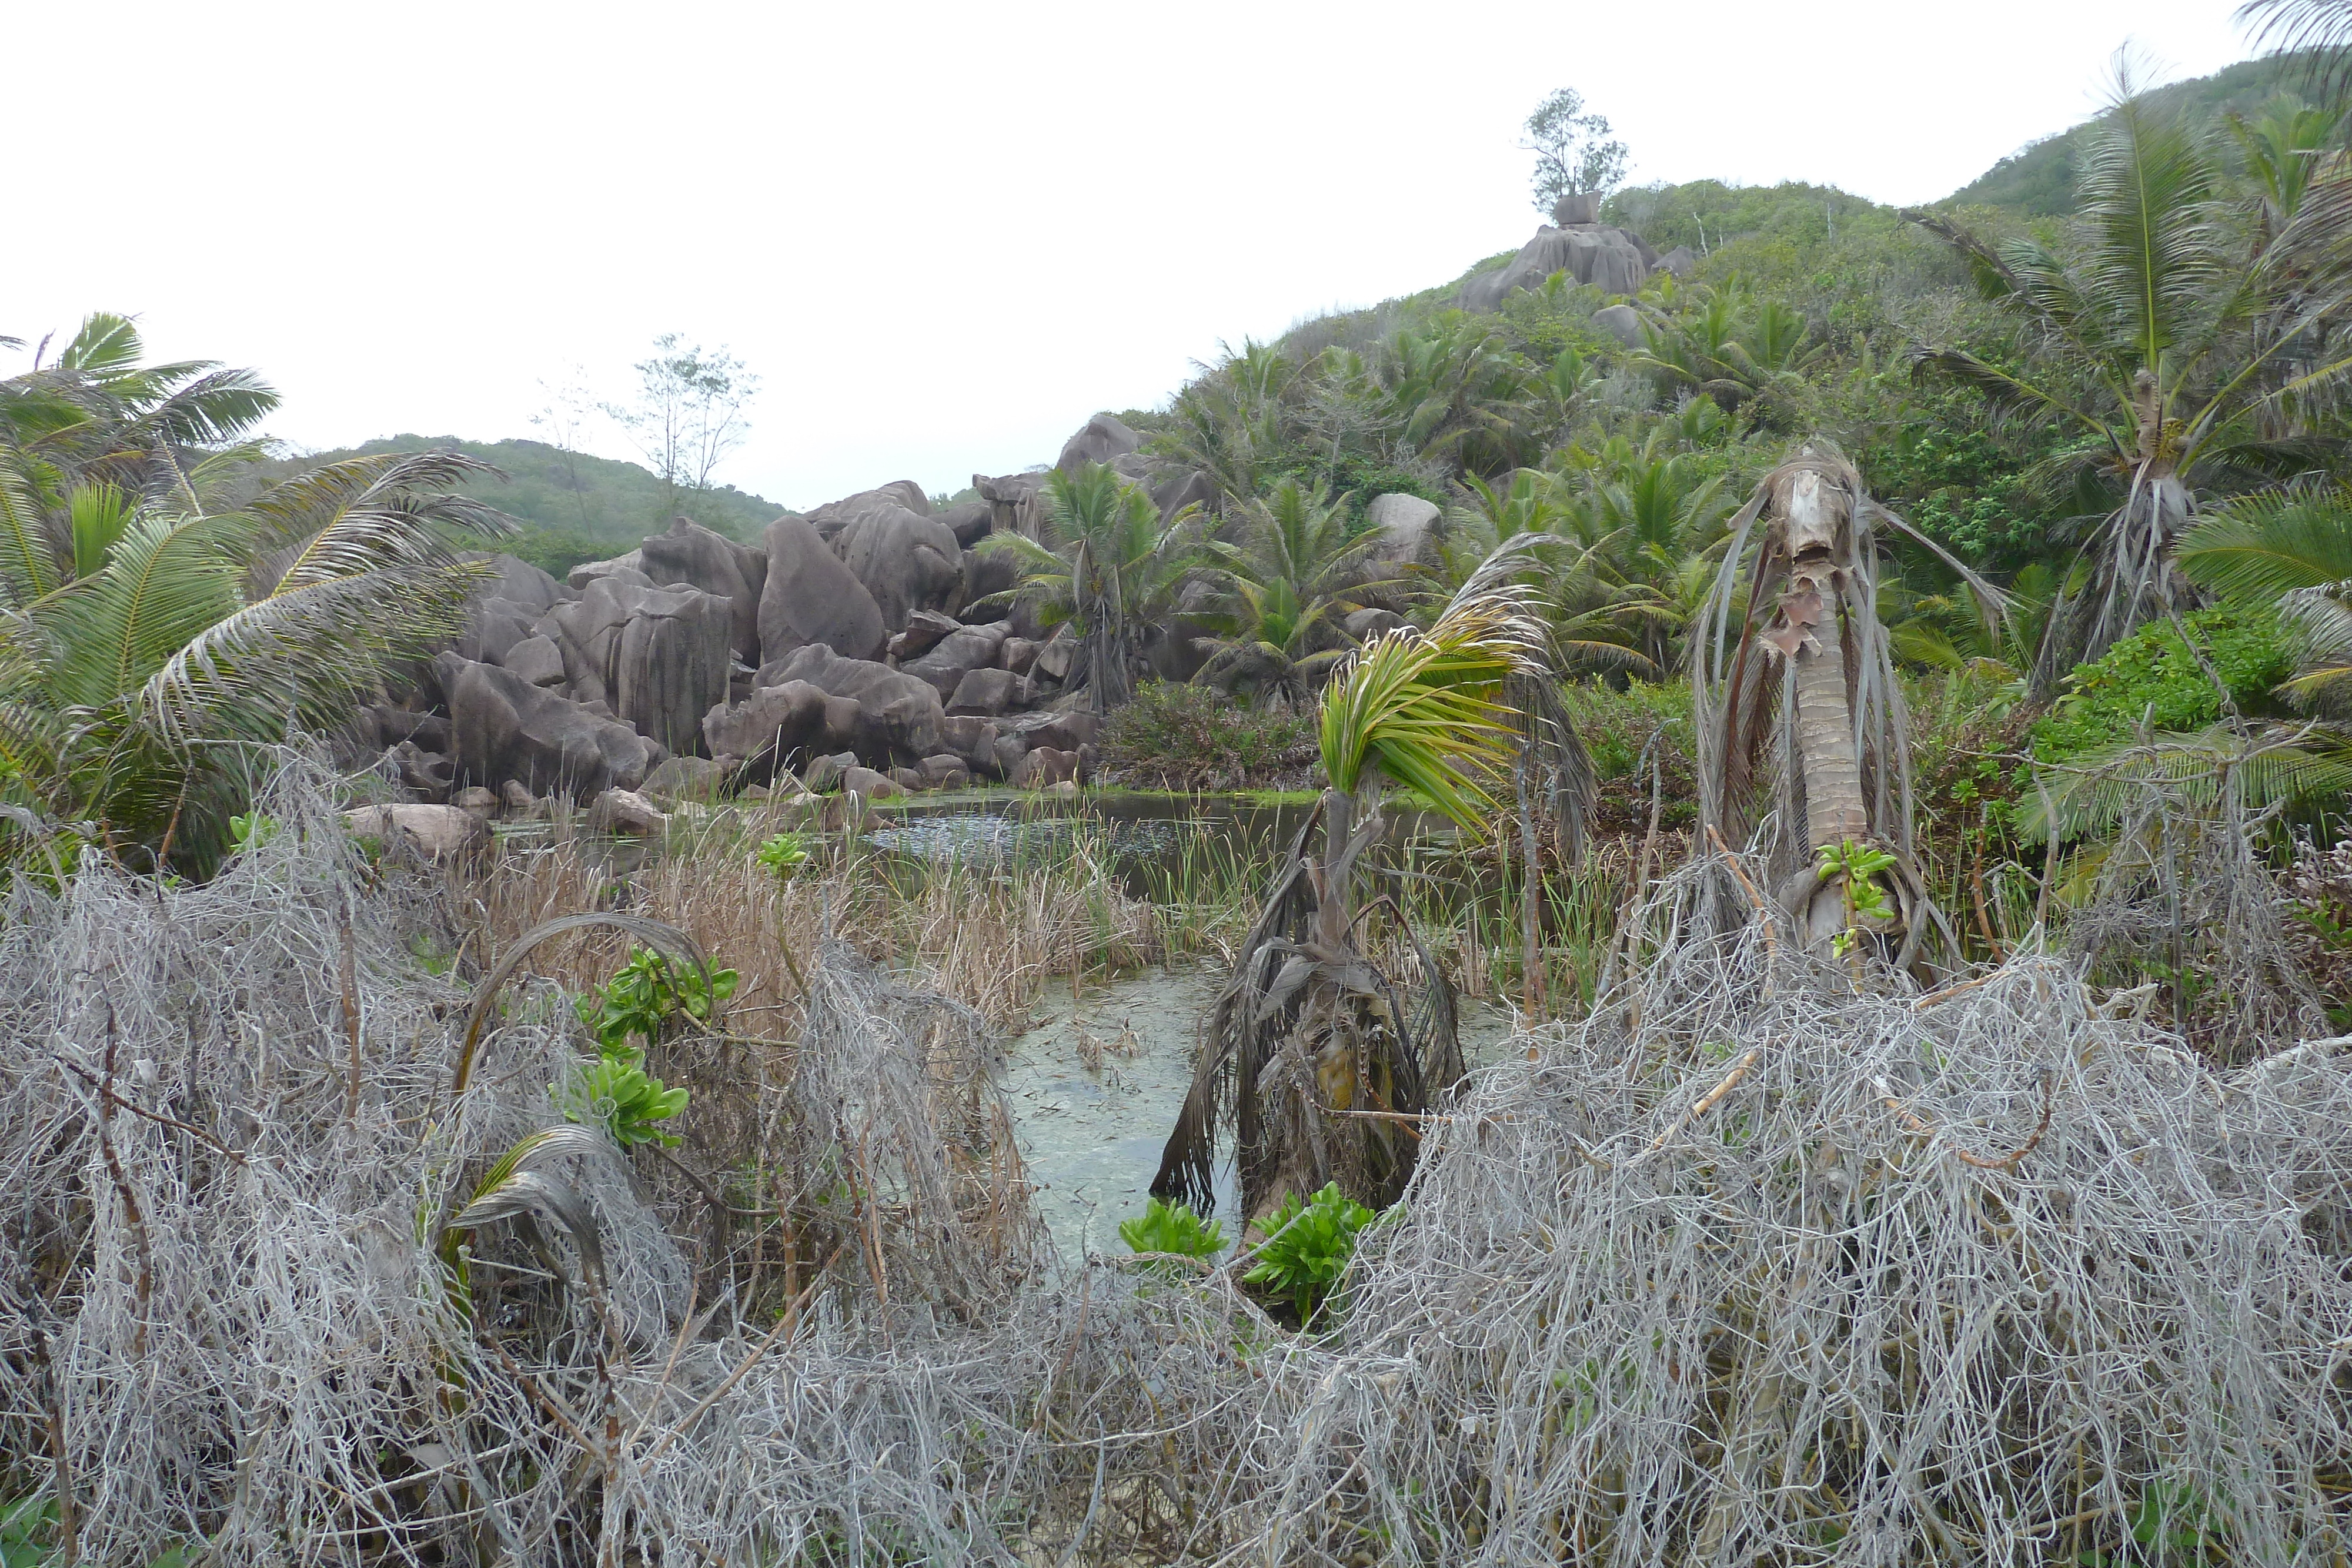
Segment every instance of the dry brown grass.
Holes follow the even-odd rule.
[[[538,923],[586,910],[625,908],[689,932],[716,966],[738,970],[740,986],[727,1010],[729,1033],[780,1043],[794,1039],[803,1002],[801,981],[825,924],[872,962],[919,966],[942,993],[975,1009],[999,1030],[1022,1025],[1045,985],[1161,961],[1190,944],[1185,934],[1171,932],[1156,906],[1129,895],[1111,871],[1107,850],[1080,839],[1066,857],[1008,872],[978,862],[921,865],[877,852],[855,835],[815,839],[810,861],[783,879],[753,858],[761,841],[794,823],[788,808],[724,811],[698,828],[675,831],[666,846],[617,846],[559,822],[544,841],[506,841],[496,855],[467,871],[456,889],[475,958],[497,954]],[[534,954],[533,969],[577,991],[602,983],[627,956],[619,937],[588,931]]]

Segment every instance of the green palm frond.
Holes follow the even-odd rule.
[[[1516,595],[1490,584],[1454,601],[1426,633],[1402,627],[1377,638],[1346,664],[1327,686],[1321,707],[1321,757],[1332,787],[1354,795],[1368,782],[1367,769],[1424,797],[1453,821],[1475,831],[1493,810],[1493,802],[1479,779],[1506,765],[1514,741],[1513,715],[1503,700],[1504,684],[1514,674],[1543,672],[1544,630],[1524,610]]]
[[[25,454],[6,443],[0,443],[0,590],[17,603],[28,602],[50,591],[59,580],[58,552],[41,501],[38,481]]]
[[[2026,841],[2046,842],[2053,829],[2061,841],[2109,832],[2124,816],[2136,796],[2152,788],[2164,788],[2168,798],[2195,807],[2212,804],[2225,787],[2239,790],[2247,808],[2258,809],[2281,800],[2307,800],[2352,792],[2352,737],[2316,726],[2274,727],[2251,738],[2226,724],[2194,732],[2162,735],[2085,754],[2065,768],[2048,770],[2046,806],[2039,792],[2021,803],[2017,828]]]
[[[68,497],[68,523],[73,550],[73,566],[76,578],[87,578],[102,570],[115,544],[131,520],[133,510],[131,501],[118,487],[102,483],[78,486]]]
[[[488,541],[511,532],[516,524],[501,511],[452,488],[474,479],[503,476],[494,466],[452,449],[382,454],[330,464],[277,485],[245,509],[256,526],[255,549],[275,550],[257,591],[262,598],[287,593],[372,571],[394,569],[437,570],[454,564],[448,536],[466,533]]]
[[[2352,492],[2331,486],[2245,496],[2208,508],[2180,539],[2176,557],[2181,570],[2200,586],[2245,604],[2271,606],[2288,594],[2313,590],[2342,591],[2352,584]]]
[[[32,611],[59,648],[51,680],[53,695],[62,706],[97,707],[137,689],[198,635],[239,608],[236,562],[227,549],[235,535],[216,519],[156,513],[132,519],[121,532],[101,571],[55,592]]]

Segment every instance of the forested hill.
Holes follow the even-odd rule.
[[[2089,130],[2106,117],[2103,113],[2063,131],[2041,139],[2000,161],[1978,179],[1951,194],[1943,204],[2004,208],[2028,217],[2059,214],[2074,210],[2077,157]],[[2307,56],[2275,56],[2232,65],[2217,73],[2151,90],[2145,97],[2151,104],[2183,110],[2192,120],[2219,124],[2229,112],[2251,116],[2280,90],[2309,92]]]
[[[525,532],[509,547],[516,554],[559,575],[578,562],[609,557],[633,548],[649,533],[662,531],[671,515],[682,514],[730,537],[750,541],[787,507],[730,486],[677,493],[674,503],[661,478],[638,464],[573,453],[528,438],[484,442],[404,434],[352,447],[274,460],[257,477],[270,478],[353,455],[451,446],[496,465],[509,477],[471,486],[469,491],[522,521]]]

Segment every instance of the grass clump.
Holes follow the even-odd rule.
[[[1142,686],[1133,701],[1110,716],[1098,743],[1107,778],[1137,788],[1188,790],[1309,788],[1315,783],[1316,737],[1314,716],[1280,709],[1251,709],[1213,688],[1164,681]]]

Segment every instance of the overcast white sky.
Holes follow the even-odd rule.
[[[751,439],[719,476],[801,507],[900,476],[940,491],[1046,460],[1093,410],[1158,404],[1219,341],[1274,334],[1305,313],[1426,287],[1533,232],[1517,122],[1554,86],[1577,86],[1632,149],[1634,180],[1819,181],[1887,203],[1938,198],[2024,142],[2095,111],[2111,53],[2129,37],[2171,78],[2203,74],[2251,53],[2224,0],[1869,0],[1423,5],[714,4],[79,5],[0,0],[0,45],[17,141],[50,147],[49,178],[14,208],[0,260],[0,332],[34,339],[99,307],[138,314],[153,352],[257,366],[286,395],[271,433],[313,448],[408,431],[487,439],[529,434],[541,387],[577,361],[616,394],[652,337],[667,329],[732,347],[766,378]]]

